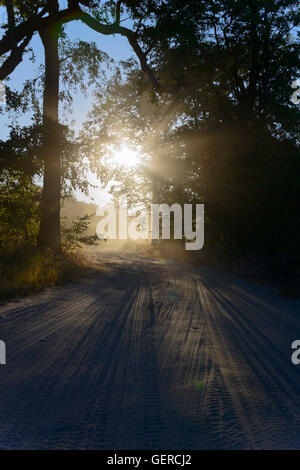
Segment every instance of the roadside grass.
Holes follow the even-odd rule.
[[[73,254],[62,254],[58,256],[54,256],[50,251],[40,251],[31,247],[30,249],[0,253],[0,302],[35,293],[49,287],[62,285],[68,282],[75,282],[94,273],[96,271],[89,266],[85,258],[81,253]]]

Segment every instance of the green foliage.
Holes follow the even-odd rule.
[[[40,199],[41,192],[41,188],[35,185],[29,177],[19,172],[10,173],[6,170],[0,174],[0,249],[8,249],[12,247],[31,246],[35,244],[39,223],[39,207],[38,203]]]
[[[10,250],[0,250],[0,301],[4,301],[9,299],[34,293],[44,289],[50,286],[60,286],[71,281],[77,281],[93,273],[92,269],[84,264],[81,259],[73,255],[68,255],[54,256],[51,251],[39,251],[33,247],[25,249],[23,248],[18,249],[14,248]]]
[[[98,49],[94,42],[87,42],[82,40],[70,41],[65,35],[60,42],[60,76],[63,87],[60,98],[66,106],[71,104],[73,99],[73,95],[80,90],[85,96],[101,79],[104,80],[107,72],[111,66],[113,62],[106,53]]]
[[[69,252],[73,252],[79,249],[84,245],[91,246],[97,245],[100,242],[96,234],[91,235],[87,233],[88,228],[91,221],[94,215],[85,214],[85,216],[79,217],[72,221],[72,226],[62,226],[62,244],[64,251]]]
[[[106,54],[98,50],[95,44],[80,40],[70,43],[62,27],[60,31],[60,70],[63,87],[60,97],[68,113],[76,89],[86,93],[96,84],[95,106],[91,113],[80,142],[66,126],[60,126],[60,148],[62,159],[63,195],[69,195],[77,187],[87,192],[85,157],[104,183],[115,180],[112,191],[116,197],[126,197],[134,204],[142,200],[148,203],[153,199],[166,203],[206,203],[206,243],[217,252],[246,258],[253,253],[266,261],[271,271],[286,275],[297,268],[300,258],[298,245],[300,188],[299,139],[300,109],[291,102],[291,85],[298,75],[299,35],[299,9],[297,0],[194,0],[144,1],[128,0],[122,5],[120,13],[131,20],[136,37],[147,52],[149,62],[160,84],[159,92],[151,89],[132,60],[123,63],[123,71],[117,69],[114,77],[106,82],[103,69],[112,63]],[[7,88],[7,108],[16,115],[32,109],[35,120],[33,126],[20,128],[15,123],[8,140],[0,143],[0,228],[1,246],[34,244],[39,219],[38,204],[41,189],[33,183],[43,174],[43,163],[40,156],[43,131],[41,124],[41,100],[44,87],[44,71],[42,66],[34,80],[26,82],[22,93]],[[63,232],[65,249],[73,250],[85,243],[95,243],[94,231],[88,230],[88,222],[95,222],[90,213],[80,212],[79,218],[65,226]],[[146,156],[145,165],[129,170],[113,167],[109,159],[123,140],[135,146]],[[116,1],[95,2],[87,0],[78,3],[100,23],[112,25],[119,20]],[[14,1],[17,24],[37,13],[46,5],[45,1]],[[5,32],[9,25],[2,25]]]
[[[155,17],[156,26],[143,29],[142,38],[151,51],[152,66],[161,84],[160,96],[157,102],[151,101],[145,80],[132,63],[125,64],[125,80],[118,71],[106,88],[101,89],[87,125],[91,137],[93,153],[98,156],[99,174],[105,175],[106,181],[112,178],[117,181],[113,189],[116,196],[124,196],[134,202],[153,196],[153,182],[156,181],[157,201],[171,204],[177,202],[206,203],[206,245],[217,252],[236,257],[258,256],[263,259],[274,276],[280,273],[283,278],[295,271],[300,259],[298,244],[300,183],[299,137],[300,109],[291,102],[292,89],[291,85],[297,76],[299,45],[299,9],[296,1],[260,0],[241,2],[229,1],[187,1],[184,6],[179,0],[172,0],[161,5],[156,2],[148,5]],[[117,147],[124,136],[150,157],[151,165],[128,171],[112,168],[108,172],[109,152]]]
[[[77,200],[74,196],[69,196],[65,198],[64,197],[61,209],[61,215],[64,220],[64,225],[69,227],[72,225],[72,221],[76,220],[79,217],[83,217],[86,215],[90,216],[89,224],[87,228],[87,234],[92,235],[96,233],[97,222],[101,219],[95,215],[97,211],[97,205],[92,203],[88,203],[81,201]]]

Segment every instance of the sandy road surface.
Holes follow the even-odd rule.
[[[107,268],[97,276],[82,283],[48,291],[30,298],[0,307],[0,338],[7,344],[7,365],[0,368],[0,449],[11,449],[197,449],[300,448],[300,367],[291,363],[291,343],[300,337],[300,320],[299,301],[279,298],[272,289],[252,285],[227,275],[203,268],[195,269],[170,261],[163,262],[134,255],[100,255]]]

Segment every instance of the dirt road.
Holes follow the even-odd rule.
[[[7,343],[7,364],[0,367],[0,449],[196,449],[277,449],[300,448],[300,366],[291,364],[292,342],[300,337],[300,303],[296,300],[280,298],[272,289],[256,286],[222,273],[217,273],[206,268],[195,269],[176,262],[145,258],[134,255],[100,255],[105,271],[82,283],[48,291],[27,299],[0,307],[0,339]]]

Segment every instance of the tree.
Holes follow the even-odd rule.
[[[173,123],[168,132],[168,157],[179,171],[162,188],[163,198],[170,197],[175,202],[201,202],[206,203],[207,221],[206,226],[208,245],[222,248],[224,252],[242,255],[258,253],[272,264],[276,258],[283,271],[294,266],[299,257],[295,234],[299,231],[299,212],[296,201],[300,198],[299,177],[299,108],[291,102],[292,89],[291,85],[297,76],[297,60],[299,49],[297,26],[300,21],[296,1],[252,1],[186,2],[183,13],[180,2],[173,0],[156,10],[155,29],[145,31],[143,39],[151,50],[149,61],[160,84],[160,99],[172,103],[173,113],[169,113],[166,128]],[[121,107],[124,111],[115,127],[127,128],[138,117],[137,129],[143,126],[143,118],[135,104],[139,102],[141,92],[132,76],[124,89]],[[106,109],[104,96],[98,117]],[[113,93],[116,100],[120,100],[117,86]],[[111,102],[110,91],[108,101],[115,111],[116,102]],[[280,217],[282,230],[278,229],[278,213]],[[133,101],[132,89],[137,91]],[[126,92],[128,97],[128,105],[126,110]],[[113,123],[113,113],[110,118]]]
[[[176,117],[176,112],[170,102],[161,95],[154,101],[148,83],[135,64],[128,64],[123,75],[120,69],[115,73],[114,77],[97,91],[93,108],[85,125],[84,139],[88,138],[87,152],[92,160],[93,167],[104,183],[114,180],[118,182],[111,190],[116,197],[126,196],[129,204],[136,204],[142,201],[147,204],[159,202],[161,181],[170,174],[171,168],[168,164],[168,144],[167,137],[169,128]],[[111,157],[126,142],[144,156],[143,164],[133,169],[124,169],[112,164]]]
[[[61,175],[59,145],[57,138],[59,87],[58,22],[62,24],[77,19],[81,20],[97,32],[104,34],[120,34],[126,37],[139,58],[142,68],[155,85],[155,79],[147,63],[146,56],[139,44],[138,31],[133,31],[121,26],[121,14],[124,10],[122,1],[112,2],[104,2],[102,7],[101,2],[68,0],[68,9],[60,11],[58,0],[52,1],[46,0],[44,1],[36,1],[29,5],[25,2],[5,2],[7,13],[7,31],[0,43],[0,53],[4,54],[11,51],[10,56],[5,59],[0,69],[0,79],[8,76],[22,60],[23,54],[35,31],[39,32],[45,51],[45,83],[43,116],[44,130],[43,147],[44,169],[44,184],[41,208],[41,220],[38,246],[42,248],[50,248],[55,251],[60,251],[61,244],[60,231],[60,195]],[[138,2],[131,2],[132,6],[127,9],[133,17],[137,15],[139,28],[145,15],[141,16],[143,5],[138,6]],[[90,15],[84,8],[91,9],[94,16]],[[114,15],[114,21],[109,24],[109,18]]]
[[[5,5],[7,12],[7,19],[6,32],[0,41],[0,55],[4,58],[4,62],[0,68],[0,79],[2,80],[8,77],[23,60],[23,55],[34,34],[43,30],[77,20],[81,21],[94,30],[105,35],[119,34],[127,38],[138,58],[142,69],[152,82],[157,85],[156,79],[147,63],[147,51],[143,51],[139,43],[142,39],[143,21],[149,19],[151,11],[146,2],[130,1],[131,2],[118,1],[68,0],[68,7],[64,9],[57,9],[54,2],[54,7],[49,6],[47,0],[36,0],[29,3],[24,0],[1,0],[0,5]],[[123,12],[133,20],[136,20],[134,24],[136,30],[131,30],[121,25]],[[8,57],[4,55],[10,53]]]
[[[205,198],[213,219],[218,220],[223,228],[219,232],[222,239],[226,237],[229,245],[238,246],[243,237],[244,245],[249,242],[249,229],[254,211],[260,207],[270,185],[259,175],[274,165],[280,174],[281,165],[290,165],[290,172],[296,165],[293,155],[297,152],[297,136],[299,132],[299,109],[290,102],[291,92],[290,86],[296,77],[299,46],[296,29],[300,19],[296,1],[266,1],[258,0],[239,3],[231,1],[186,2],[183,12],[181,1],[173,0],[153,10],[155,15],[155,27],[144,30],[143,39],[150,51],[151,64],[162,89],[177,111],[184,126],[180,126],[176,138],[181,140],[181,157],[179,151],[177,161],[185,161],[192,187],[188,193],[199,194],[199,190],[195,191],[195,181],[200,185],[200,196],[205,190]],[[290,154],[291,162],[284,162],[282,149],[286,146]],[[263,230],[264,212],[256,211],[259,216],[260,233]],[[281,163],[276,166],[276,159],[272,160],[272,153],[278,149]],[[258,243],[254,236],[249,247]],[[173,148],[178,152],[179,144]]]
[[[59,113],[58,109],[59,103],[59,63],[58,36],[59,32],[55,29],[49,27],[39,33],[43,44],[45,57],[45,82],[43,102],[43,148],[42,152],[44,165],[44,176],[43,191],[41,205],[41,217],[38,244],[38,248],[49,248],[56,252],[60,251],[61,247],[60,216],[61,194],[61,163],[59,135]],[[58,0],[53,1],[48,0],[47,5],[49,16],[57,14],[59,7]]]

